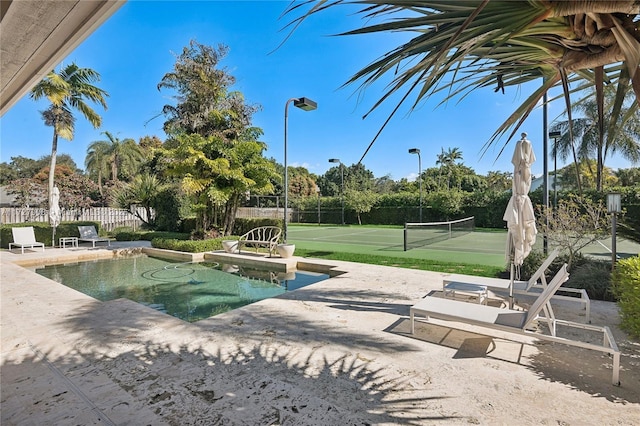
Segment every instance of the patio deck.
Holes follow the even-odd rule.
[[[419,324],[416,338],[409,337],[409,307],[426,294],[442,290],[442,274],[437,273],[325,260],[295,259],[344,272],[335,278],[191,324],[124,299],[102,303],[14,264],[18,261],[36,265],[52,261],[73,261],[80,258],[109,257],[120,244],[115,242],[112,247],[55,249],[17,254],[0,251],[1,325],[1,424],[6,425],[39,424],[73,425],[82,424],[232,424],[262,425],[281,424],[310,425],[343,424],[508,424],[516,419],[519,424],[634,424],[640,416],[640,349],[618,329],[615,304],[594,301],[592,308],[593,323],[609,323],[622,350],[621,388],[611,386],[607,356],[564,346],[503,338],[510,335],[474,333],[479,329],[456,330],[431,324]],[[580,315],[573,304],[557,306],[556,315]]]

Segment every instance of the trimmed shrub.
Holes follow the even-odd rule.
[[[570,273],[569,280],[563,286],[574,288],[585,289],[592,300],[615,301],[615,297],[612,290],[611,279],[611,263],[607,261],[590,259],[582,264],[574,264]]]
[[[636,256],[618,261],[612,277],[613,288],[613,292],[617,298],[617,303],[620,309],[621,322],[620,326],[632,336],[636,338],[640,338],[640,256]]]
[[[236,236],[227,236],[213,239],[201,240],[183,240],[163,238],[154,238],[151,242],[152,247],[162,249],[163,249],[193,253],[197,253],[218,250],[222,250],[222,240],[233,239],[240,238]]]
[[[569,271],[570,275],[568,281],[562,285],[570,288],[585,289],[591,299],[609,301],[614,301],[615,297],[612,290],[611,277],[611,263],[607,261],[598,260],[590,258],[578,253],[574,258]],[[521,269],[521,280],[528,280],[547,257],[541,250],[533,250],[525,259]],[[568,263],[568,255],[562,252],[551,264],[546,274],[547,282],[551,280],[564,263]],[[502,277],[509,278],[508,271]]]
[[[194,217],[188,217],[182,219],[180,230],[183,233],[187,233],[189,234],[196,229],[196,218]]]
[[[123,231],[115,234],[116,241],[135,241],[142,240],[151,241],[156,238],[168,239],[185,240],[189,239],[189,234],[174,232],[150,231]]]

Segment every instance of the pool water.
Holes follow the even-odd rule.
[[[330,275],[304,271],[298,271],[286,273],[247,268],[235,265],[223,265],[216,263],[179,263],[142,255],[124,258],[101,260],[61,265],[53,265],[36,269],[36,273],[102,301],[126,298],[189,322],[193,322],[293,290],[327,279]]]

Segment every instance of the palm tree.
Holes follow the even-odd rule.
[[[107,141],[94,141],[89,146],[87,150],[87,155],[85,161],[86,170],[92,175],[96,177],[101,197],[104,197],[102,181],[104,176],[108,175],[109,170],[108,155],[109,147]]]
[[[610,122],[610,112],[614,109],[615,93],[611,87],[606,87],[604,91],[604,100],[605,112],[603,118],[608,125],[601,129],[599,125],[599,113],[595,94],[574,105],[573,109],[577,112],[582,113],[584,117],[574,119],[572,123],[573,137],[571,138],[569,122],[565,121],[557,124],[552,130],[561,131],[561,137],[557,141],[552,151],[552,155],[558,155],[562,160],[566,160],[570,152],[574,152],[574,139],[578,141],[577,157],[574,161],[596,158],[595,182],[597,191],[603,190],[603,172],[607,156],[617,152],[624,158],[636,164],[640,161],[640,114],[634,114],[629,106],[632,102],[629,95],[620,109],[620,115],[617,122]]]
[[[436,165],[439,165],[438,182],[438,188],[440,188],[442,169],[445,165],[448,165],[448,159],[446,155],[443,147],[441,147],[441,153],[437,155],[437,158]]]
[[[30,97],[35,100],[46,97],[51,104],[46,110],[41,113],[46,125],[53,127],[53,137],[48,187],[49,201],[53,192],[57,150],[58,136],[72,141],[74,135],[75,121],[72,110],[76,109],[97,129],[101,124],[101,118],[89,105],[86,100],[100,104],[103,108],[107,108],[105,99],[108,95],[105,91],[91,84],[100,80],[99,74],[94,70],[87,68],[81,68],[73,63],[63,68],[59,73],[52,71],[31,89]]]
[[[112,195],[114,203],[120,208],[130,210],[132,206],[142,206],[145,210],[145,217],[142,217],[136,209],[134,214],[149,227],[154,229],[155,225],[155,220],[152,209],[155,201],[159,194],[165,189],[166,185],[161,184],[156,176],[145,173],[136,175],[134,179],[123,187],[116,189]]]
[[[107,137],[107,141],[97,141],[89,145],[97,147],[104,152],[105,158],[111,169],[111,179],[115,181],[119,180],[120,175],[124,174],[128,176],[132,176],[136,174],[139,166],[144,158],[144,154],[139,146],[134,139],[128,138],[121,140],[108,131],[102,133]]]
[[[400,95],[400,100],[377,135],[412,93],[416,95],[410,106],[414,110],[426,97],[442,93],[444,103],[455,97],[462,97],[477,89],[494,86],[496,92],[528,82],[537,82],[538,86],[495,132],[485,146],[485,151],[501,136],[508,134],[506,145],[549,89],[561,85],[568,111],[571,105],[570,94],[595,86],[600,126],[602,126],[603,102],[602,90],[605,82],[616,88],[615,102],[611,112],[611,122],[617,122],[625,95],[630,89],[635,92],[636,101],[631,108],[637,111],[640,101],[640,32],[637,27],[640,4],[637,0],[585,0],[563,1],[535,0],[523,1],[501,0],[469,0],[465,1],[419,0],[412,1],[400,0],[311,0],[301,4],[294,2],[286,11],[291,14],[301,12],[292,22],[294,28],[311,15],[336,5],[357,4],[362,6],[360,14],[369,22],[361,28],[347,32],[342,35],[407,32],[415,36],[360,70],[347,83],[361,82],[362,90],[391,73],[393,79],[382,96],[364,117],[393,95]]]
[[[510,189],[512,184],[512,172],[489,171],[487,174],[486,179],[489,189],[497,191],[504,191]]]
[[[450,148],[445,152],[443,148],[441,148],[441,154],[438,154],[437,157],[436,165],[440,165],[440,173],[443,167],[446,167],[448,172],[448,188],[450,187],[451,175],[452,171],[451,168],[457,160],[462,160],[462,153],[459,148],[455,147],[456,148]]]
[[[446,156],[448,165],[453,165],[455,164],[457,160],[462,160],[463,158],[462,151],[457,147],[453,147],[455,148],[449,148],[445,155]]]

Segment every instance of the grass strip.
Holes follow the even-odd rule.
[[[475,264],[469,264],[437,261],[426,259],[404,258],[355,253],[341,252],[325,250],[313,250],[297,248],[295,254],[296,256],[334,260],[346,261],[358,263],[397,267],[402,268],[422,270],[447,273],[454,273],[471,275],[489,277],[498,277],[505,269],[500,267]]]

